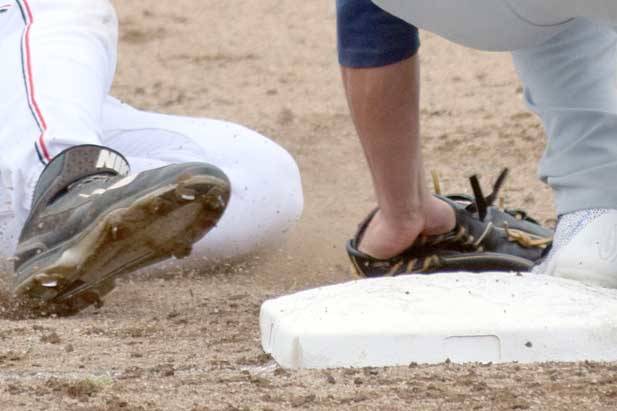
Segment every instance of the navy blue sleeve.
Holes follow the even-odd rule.
[[[337,40],[339,63],[344,66],[357,68],[382,66],[399,62],[416,54],[420,44],[417,28],[386,12],[375,5],[369,0],[336,0],[337,12]]]

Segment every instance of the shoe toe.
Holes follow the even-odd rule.
[[[617,210],[613,210],[602,215],[588,223],[579,231],[564,245],[557,250],[547,263],[547,274],[559,277],[580,281],[586,284],[610,288],[617,288]]]

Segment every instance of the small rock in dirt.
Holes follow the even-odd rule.
[[[377,369],[369,367],[363,369],[364,375],[369,376],[374,376],[379,374],[379,372]]]
[[[64,347],[64,351],[68,353],[73,352],[74,350],[74,348],[72,344],[68,344]]]
[[[12,350],[7,352],[0,354],[0,364],[6,361],[13,362],[19,361],[23,359],[27,353],[26,352],[20,353]]]
[[[106,401],[106,406],[105,410],[115,411],[119,410],[136,411],[145,410],[142,406],[134,407],[126,401],[114,395]]]
[[[86,400],[89,397],[91,397],[102,390],[102,388],[94,382],[89,380],[82,380],[68,385],[65,390],[68,395],[73,398],[76,398],[82,401]]]
[[[259,355],[258,355],[256,359],[256,362],[259,364],[264,365],[271,361],[272,361],[272,356],[269,354],[263,353]]]
[[[128,379],[139,378],[144,375],[144,370],[141,368],[136,366],[132,366],[125,369],[123,373],[117,378],[122,379]]]
[[[273,373],[276,376],[283,377],[287,377],[291,374],[289,372],[282,368],[276,368]]]
[[[272,386],[271,382],[267,379],[263,377],[256,376],[252,376],[249,380],[251,383],[262,388],[267,388]]]
[[[174,376],[175,374],[175,370],[173,365],[171,364],[161,364],[151,369],[151,371],[160,375],[160,376],[167,377]]]
[[[59,392],[69,397],[83,402],[101,391],[102,387],[94,381],[87,379],[76,381],[70,381],[53,378],[46,380],[45,387],[54,392]]]
[[[19,385],[15,384],[8,384],[6,388],[6,391],[11,395],[17,395],[27,391],[26,389]]]
[[[106,333],[106,330],[102,328],[98,327],[91,327],[83,331],[83,334],[86,335],[102,335]]]
[[[311,403],[315,401],[317,395],[313,394],[309,394],[309,395],[299,397],[292,400],[291,403],[292,407],[295,408],[301,407]]]
[[[295,119],[295,115],[293,111],[288,108],[284,108],[279,112],[277,120],[278,124],[283,126],[291,124]]]
[[[46,334],[41,337],[41,342],[51,344],[57,344],[61,343],[61,340],[58,334],[54,331],[49,334]]]

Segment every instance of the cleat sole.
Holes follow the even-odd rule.
[[[231,192],[227,181],[213,176],[184,176],[175,183],[160,188],[141,197],[125,208],[118,208],[102,215],[79,235],[64,243],[61,251],[54,254],[54,258],[33,264],[34,274],[15,287],[16,294],[26,295],[54,304],[67,306],[71,312],[78,311],[91,305],[101,305],[102,298],[113,290],[114,279],[121,275],[172,257],[183,258],[190,254],[193,244],[205,235],[218,222],[224,211]]]

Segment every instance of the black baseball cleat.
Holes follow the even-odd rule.
[[[113,289],[115,277],[172,257],[181,258],[190,254],[193,244],[204,236],[216,224],[223,214],[230,197],[230,183],[222,170],[205,163],[186,163],[170,165],[129,176],[129,164],[122,155],[108,148],[91,145],[82,145],[69,148],[58,155],[49,163],[41,175],[34,192],[32,209],[21,233],[15,257],[15,293],[73,313],[93,304],[100,305],[102,297]]]

